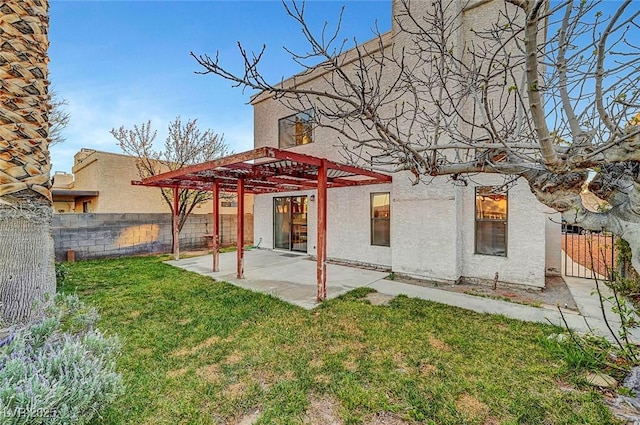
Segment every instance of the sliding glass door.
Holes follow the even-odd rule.
[[[307,217],[308,203],[306,195],[297,197],[282,197],[274,198],[274,248],[295,251],[307,252]]]

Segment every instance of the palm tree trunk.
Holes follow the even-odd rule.
[[[48,50],[48,0],[10,0],[0,3],[0,287],[0,316],[5,323],[24,322],[39,316],[55,291],[54,251],[51,230],[52,206],[49,179],[50,165],[48,149],[48,116],[49,100],[47,74]]]

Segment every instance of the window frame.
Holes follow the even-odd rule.
[[[505,258],[508,257],[508,233],[509,227],[508,223],[509,217],[509,201],[508,190],[505,190],[503,194],[505,197],[506,202],[505,215],[504,219],[478,218],[478,193],[480,189],[497,188],[501,186],[476,186],[474,189],[474,255],[485,255],[495,257],[501,257]],[[478,223],[486,223],[484,222],[499,223],[504,223],[505,230],[504,235],[504,254],[493,254],[481,252],[478,252],[478,234],[479,228]]]
[[[284,117],[278,119],[278,148],[283,149],[292,148],[298,146],[302,146],[308,144],[314,143],[315,138],[313,122],[314,114],[314,110],[312,108],[297,112],[288,116]],[[309,118],[308,122],[311,124],[310,137],[310,142],[283,146],[282,139],[282,123],[286,121],[290,121],[290,124],[295,126],[295,118],[298,116],[308,116]],[[295,131],[293,137],[295,143],[296,141],[296,136]]]
[[[391,203],[390,192],[371,192],[370,195],[370,206],[369,210],[370,222],[370,245],[375,246],[390,247],[391,239],[391,230],[390,226],[391,212]],[[374,214],[374,197],[377,195],[385,195],[388,197],[389,213],[389,217],[374,217],[373,212]],[[374,243],[374,221],[388,221],[388,243],[386,244]]]

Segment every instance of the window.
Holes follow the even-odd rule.
[[[390,194],[388,193],[371,193],[371,244],[381,246],[390,246]]]
[[[89,201],[84,201],[83,203],[82,201],[83,213],[89,213],[91,212],[90,209],[91,202]]]
[[[237,201],[221,201],[221,207],[237,207]]]
[[[279,148],[285,148],[307,144],[313,142],[312,136],[313,122],[313,110],[307,110],[284,118],[280,119],[278,124],[279,128]]]
[[[476,254],[481,254],[499,256],[507,256],[507,218],[508,202],[507,193],[500,190],[500,187],[489,186],[487,187],[477,187],[475,199],[476,208],[475,219],[475,250]]]

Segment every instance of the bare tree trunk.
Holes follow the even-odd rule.
[[[0,274],[0,312],[4,321],[11,323],[24,322],[41,315],[43,310],[55,291],[54,246],[51,228],[52,208],[48,205],[35,205],[24,202],[19,207],[0,204]]]

